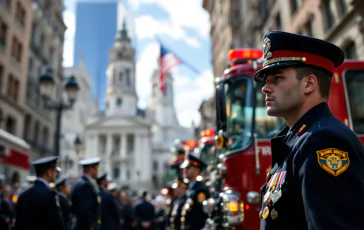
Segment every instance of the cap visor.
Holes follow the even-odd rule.
[[[182,168],[187,168],[190,164],[189,165],[189,161],[185,161],[180,165],[180,168],[184,169]]]
[[[280,62],[275,64],[271,64],[267,66],[256,72],[254,76],[254,80],[257,82],[265,82],[266,80],[266,74],[275,69],[280,68],[288,67],[298,65],[302,65],[304,64],[300,61],[289,61],[287,62]]]

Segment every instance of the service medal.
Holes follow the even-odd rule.
[[[259,214],[259,218],[262,219],[262,217],[263,211],[260,211]]]
[[[275,220],[278,216],[278,215],[277,211],[273,208],[271,212],[271,216],[272,220]]]
[[[266,206],[263,211],[262,215],[263,219],[267,219],[267,218],[269,215],[269,210],[268,206]]]
[[[282,194],[282,186],[285,181],[286,171],[284,171],[281,176],[279,182],[277,189],[277,191],[273,195],[272,199],[272,203],[274,204],[281,198]]]

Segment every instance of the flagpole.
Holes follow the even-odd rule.
[[[182,63],[188,67],[191,71],[198,75],[200,75],[200,72],[194,67],[187,62],[179,56],[177,55],[176,54],[173,50],[162,42],[160,38],[156,35],[155,36],[156,40],[161,44],[159,45],[162,45],[167,48],[170,52],[177,56],[181,61],[181,63]]]

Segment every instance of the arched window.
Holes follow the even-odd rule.
[[[122,103],[122,99],[121,98],[117,98],[116,104],[119,108],[120,107]]]

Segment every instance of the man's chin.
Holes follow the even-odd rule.
[[[271,107],[267,107],[266,112],[268,116],[277,116],[278,118],[279,114],[280,114],[278,109]]]

